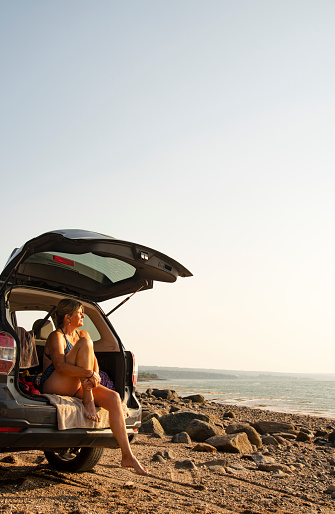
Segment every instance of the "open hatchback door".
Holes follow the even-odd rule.
[[[136,291],[140,288],[147,289],[153,288],[153,281],[173,282],[179,277],[188,277],[193,275],[184,267],[169,257],[155,250],[138,244],[116,239],[112,237],[93,232],[78,229],[58,230],[45,233],[29,241],[22,247],[13,251],[0,277],[3,282],[2,289],[8,284],[35,286],[68,294],[95,302],[100,302]]]

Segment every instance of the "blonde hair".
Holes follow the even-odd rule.
[[[82,304],[79,301],[71,299],[62,299],[59,303],[56,309],[55,314],[55,322],[56,328],[62,328],[64,324],[64,319],[67,314],[71,316],[77,310],[82,307],[83,308]]]

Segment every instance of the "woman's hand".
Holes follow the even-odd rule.
[[[95,387],[100,384],[101,380],[100,374],[94,371],[93,372],[92,376],[89,377],[88,380],[92,385],[92,387]]]

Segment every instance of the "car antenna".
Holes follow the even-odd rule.
[[[115,307],[108,313],[106,315],[107,317],[114,312],[125,303],[135,294],[149,284],[148,283],[146,280],[144,284],[138,289],[125,299],[119,304]]]

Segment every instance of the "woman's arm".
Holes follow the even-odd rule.
[[[64,349],[64,340],[62,335],[56,331],[55,331],[50,334],[47,342],[51,359],[54,366],[57,371],[64,374],[83,379],[88,378],[92,375],[92,370],[86,369],[66,362],[65,358]]]

